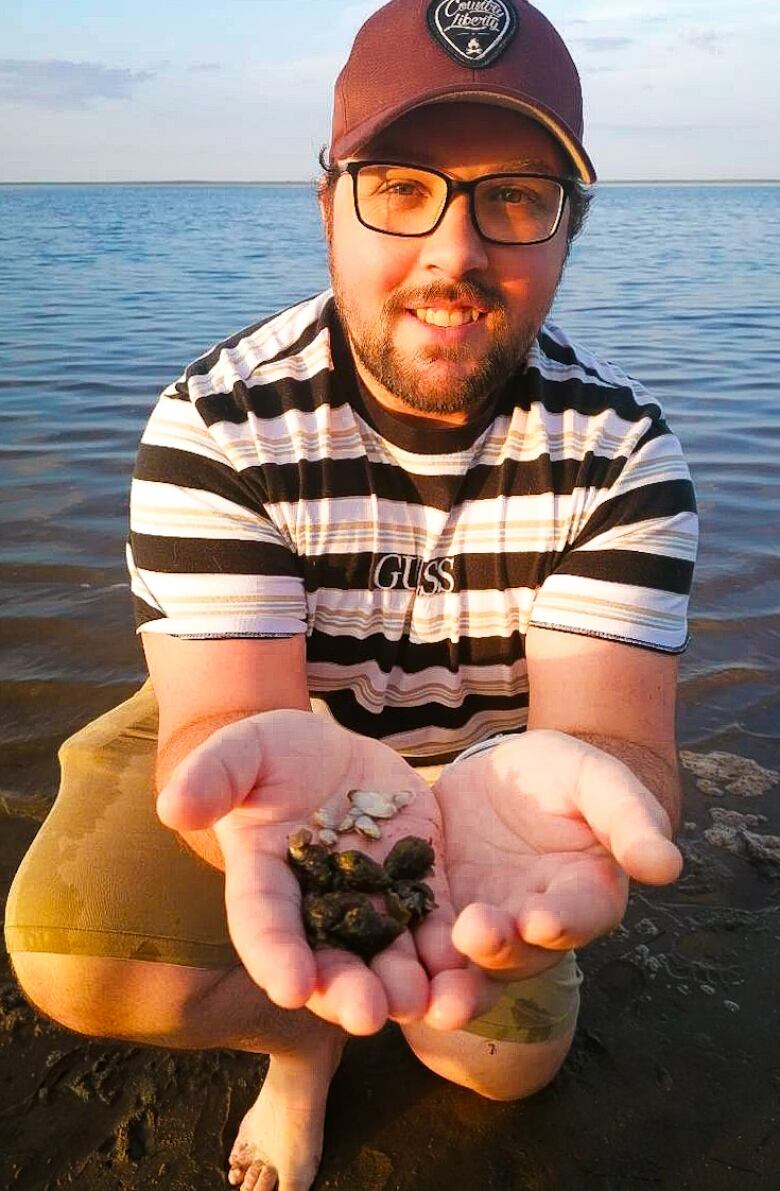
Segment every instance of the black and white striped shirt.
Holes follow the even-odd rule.
[[[308,686],[346,727],[386,742],[419,764],[443,760],[490,734],[524,728],[529,694],[523,641],[530,625],[580,633],[676,654],[687,646],[687,605],[697,544],[697,516],[688,467],[657,403],[634,380],[571,342],[554,324],[545,324],[525,363],[481,422],[464,427],[424,427],[386,412],[359,383],[336,315],[330,291],[235,335],[197,361],[162,394],[143,435],[132,487],[129,563],[139,631],[208,639],[306,634]]]

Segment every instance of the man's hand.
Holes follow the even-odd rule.
[[[396,752],[305,711],[279,710],[252,716],[217,730],[180,764],[158,796],[157,811],[164,824],[182,833],[214,827],[225,863],[227,917],[232,941],[249,974],[275,1004],[287,1009],[306,1008],[353,1034],[369,1034],[379,1029],[390,1016],[402,1022],[424,1018],[439,1028],[459,1028],[476,1010],[479,979],[450,941],[454,913],[445,874],[440,813],[431,790]],[[437,857],[436,873],[430,880],[438,905],[413,936],[407,931],[367,966],[356,955],[337,949],[310,950],[302,924],[300,886],[285,860],[289,835],[307,824],[313,812],[335,798],[347,811],[347,791],[354,788],[388,791],[413,790],[417,798],[394,818],[382,822],[382,841],[368,842],[352,835],[344,837],[344,847],[357,847],[381,861],[397,839],[413,834],[431,840]]]
[[[683,858],[671,841],[669,817],[654,797],[624,764],[598,749],[559,731],[534,729],[446,770],[434,788],[444,820],[448,877],[455,907],[461,911],[453,931],[454,944],[463,954],[499,979],[528,977],[558,962],[562,951],[583,945],[607,932],[621,921],[627,902],[629,877],[648,884],[666,884],[678,878]]]

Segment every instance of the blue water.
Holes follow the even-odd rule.
[[[2,785],[31,790],[44,774],[53,781],[53,748],[67,733],[132,690],[144,669],[132,628],[123,558],[129,479],[139,435],[158,392],[195,356],[228,334],[327,285],[326,264],[313,188],[304,186],[0,186],[0,760]],[[634,186],[602,187],[567,268],[554,313],[569,332],[637,377],[659,397],[692,465],[704,532],[692,607],[693,646],[682,660],[680,733],[683,743],[707,741],[725,747],[750,735],[754,756],[770,758],[778,737],[778,644],[780,636],[780,564],[778,560],[780,410],[780,186]]]

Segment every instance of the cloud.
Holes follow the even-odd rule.
[[[570,39],[572,43],[595,52],[606,52],[623,49],[633,44],[637,40],[631,37],[611,36],[591,36],[589,37],[577,37]]]
[[[700,130],[701,126],[695,126],[688,124],[652,123],[613,123],[594,121],[591,126],[593,128],[597,127],[601,130],[605,130],[615,133],[621,133],[657,135],[683,134],[687,135],[693,132]]]
[[[569,25],[591,24],[608,22],[612,27],[621,22],[650,21],[664,21],[674,14],[679,5],[679,0],[657,0],[650,9],[645,0],[626,0],[622,3],[617,0],[606,0],[606,3],[596,3],[587,8],[576,17],[568,21]]]
[[[188,68],[190,72],[198,72],[196,73],[218,71],[223,69],[222,64],[213,62],[202,62],[193,64]]]
[[[0,100],[12,100],[39,106],[60,109],[85,107],[93,100],[130,98],[137,86],[155,77],[155,72],[108,67],[100,63],[70,61],[54,59],[36,60],[0,59]]]
[[[723,54],[723,43],[726,34],[710,30],[690,30],[682,33],[682,40],[693,47],[716,56]]]

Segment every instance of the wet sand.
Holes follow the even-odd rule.
[[[351,1041],[332,1089],[318,1191],[437,1191],[455,1186],[483,1191],[636,1191],[644,1188],[751,1191],[780,1185],[779,901],[780,877],[780,811],[776,800],[778,775],[750,761],[751,739],[711,742],[710,751],[686,752],[685,872],[676,886],[662,890],[635,889],[624,926],[580,955],[586,979],[576,1045],[552,1086],[522,1104],[492,1104],[444,1082],[417,1063],[392,1025],[373,1038]],[[263,1060],[225,1051],[179,1053],[92,1040],[71,1034],[37,1015],[17,990],[4,955],[0,982],[0,1188],[38,1189],[207,1191],[225,1186],[225,1157],[265,1070]],[[48,806],[8,794],[0,797],[0,885],[2,897]]]

